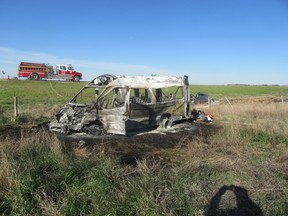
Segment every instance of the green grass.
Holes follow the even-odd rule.
[[[258,96],[287,96],[288,94],[288,86],[246,86],[228,85],[226,86],[222,85],[216,86],[218,85],[210,85],[212,86],[206,85],[191,85],[190,88],[191,92],[195,94],[198,92],[202,92],[216,98],[221,98],[226,96],[229,97],[237,97]]]
[[[13,110],[14,102],[14,97],[18,97],[19,101],[19,106],[25,109],[30,108],[34,106],[41,105],[45,105],[49,108],[56,104],[57,105],[62,105],[68,102],[68,100],[82,88],[86,83],[84,82],[69,82],[47,81],[42,81],[20,80],[0,80],[0,109],[7,110]]]
[[[262,131],[257,131],[250,129],[244,129],[240,131],[241,136],[252,144],[260,145],[261,146],[266,145],[268,144],[273,146],[281,144],[288,146],[288,137],[284,134],[278,133],[274,133]]]

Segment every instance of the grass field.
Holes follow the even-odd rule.
[[[0,80],[0,109],[7,111],[9,113],[13,113],[13,98],[17,95],[19,102],[20,112],[28,113],[32,111],[33,115],[41,114],[42,115],[52,114],[56,109],[62,106],[86,84],[86,82],[69,82],[47,81],[12,80]],[[211,86],[191,85],[190,90],[192,94],[196,94],[198,92],[203,92],[218,100],[225,100],[225,96],[231,99],[237,98],[238,99],[245,97],[272,97],[280,99],[281,96],[288,96],[288,86]],[[52,113],[49,111],[52,110]]]
[[[54,106],[61,106],[65,104],[68,100],[82,88],[86,84],[83,82],[67,82],[39,81],[17,80],[0,80],[0,103],[2,108],[9,111],[13,110],[13,99],[16,95],[19,99],[19,104],[20,108],[25,112],[38,107],[47,107],[46,112]]]
[[[30,126],[49,120],[57,109],[66,103],[85,83],[38,82],[14,80],[6,81],[0,80],[0,214],[7,215],[206,215],[288,215],[288,105],[287,101],[288,86],[191,86],[192,93],[205,92],[221,102],[217,105],[207,107],[199,106],[194,108],[212,113],[216,119],[212,125],[201,122],[194,123],[198,129],[192,136],[185,133],[158,136],[148,135],[124,139],[96,140],[91,143],[75,142],[64,142],[44,129],[30,130]],[[13,118],[13,96],[19,96],[19,111],[21,115],[17,119]]]
[[[222,98],[223,96],[232,97],[237,97],[258,96],[282,96],[287,95],[288,91],[288,86],[243,86],[239,85],[215,86],[205,86],[197,85],[193,86],[192,84],[191,88],[190,88],[192,92],[196,92],[201,91],[206,93],[212,96],[217,98],[218,97]]]

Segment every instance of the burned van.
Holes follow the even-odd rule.
[[[74,97],[55,115],[55,119],[50,124],[50,130],[65,134],[78,133],[86,133],[96,135],[107,134],[115,134],[126,135],[130,132],[140,131],[144,129],[156,127],[170,127],[177,122],[189,120],[191,116],[190,98],[188,77],[156,76],[116,77],[112,75],[103,75],[94,79],[83,87],[83,89]]]

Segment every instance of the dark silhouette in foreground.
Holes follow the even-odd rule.
[[[248,191],[244,188],[238,186],[234,186],[234,185],[229,186],[223,185],[211,200],[210,203],[208,211],[206,212],[206,216],[225,216],[223,215],[232,216],[263,216],[262,210],[250,199],[248,195]],[[224,195],[227,190],[233,191],[236,197],[237,207],[229,209],[219,209],[219,204],[223,195]]]

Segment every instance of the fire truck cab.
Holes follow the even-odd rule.
[[[78,72],[76,71],[75,71],[73,66],[70,64],[60,64],[56,65],[56,73],[58,76],[69,77],[73,77],[73,80],[78,82],[79,80],[80,82],[81,76],[77,75],[77,73],[74,77],[73,75]]]
[[[74,67],[70,64],[62,65],[58,64],[56,67],[56,69],[60,71],[61,70],[68,71],[66,70],[70,71],[74,71]]]

